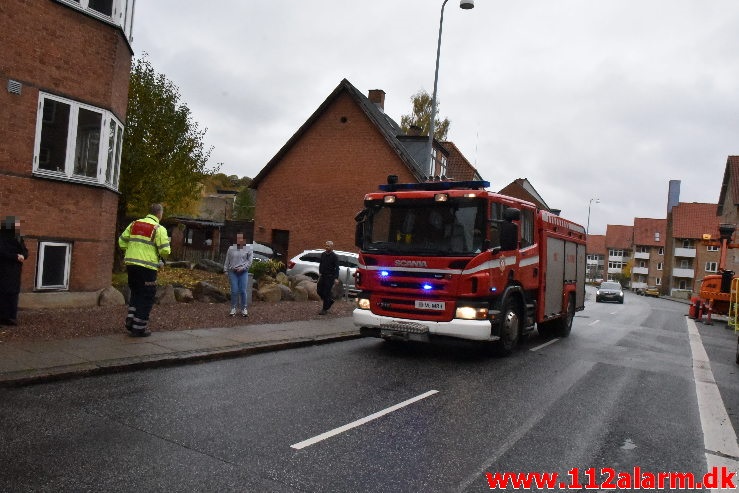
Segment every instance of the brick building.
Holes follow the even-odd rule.
[[[650,286],[661,286],[664,273],[664,248],[666,240],[666,219],[635,218],[633,233],[633,264],[631,272],[631,288],[637,290],[646,288]]]
[[[608,265],[605,269],[606,280],[620,280],[619,276],[623,274],[624,270],[630,259],[633,246],[633,241],[634,227],[629,225],[607,225],[605,238],[606,256],[603,262]]]
[[[661,292],[666,295],[689,297],[691,293],[700,291],[700,282],[706,274],[714,274],[718,272],[718,265],[720,258],[719,248],[702,244],[703,234],[709,234],[714,238],[718,238],[719,219],[717,215],[718,206],[714,204],[700,203],[684,203],[680,202],[668,212],[666,225],[665,268],[670,277],[663,280]]]
[[[3,39],[3,53],[0,59],[0,166],[0,216],[19,216],[30,255],[23,267],[21,306],[44,299],[53,305],[72,292],[77,302],[82,298],[97,302],[96,292],[110,285],[113,262],[120,154],[127,104],[132,51],[129,43],[134,0],[3,0],[0,4],[0,29]]]
[[[254,240],[273,245],[287,259],[306,249],[321,248],[326,240],[334,240],[336,250],[354,251],[355,216],[363,207],[363,196],[387,181],[387,175],[397,175],[400,183],[426,180],[426,167],[421,164],[426,153],[427,136],[405,135],[397,123],[384,113],[385,92],[381,90],[370,90],[367,98],[345,78],[253,180],[250,187],[256,190],[255,225]],[[435,175],[479,176],[475,170],[462,170],[466,160],[460,159],[454,144],[434,142],[435,160]],[[450,155],[454,158],[451,169],[448,164]]]
[[[607,256],[606,243],[606,239],[605,235],[587,235],[586,252],[586,282],[599,282],[605,279],[604,269],[605,259]]]

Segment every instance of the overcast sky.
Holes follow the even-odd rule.
[[[449,137],[491,185],[492,191],[501,189],[516,178],[528,178],[550,207],[562,209],[562,216],[586,225],[591,199],[590,234],[605,234],[606,224],[633,224],[633,217],[665,218],[669,180],[681,180],[680,201],[717,203],[727,156],[739,153],[739,0],[476,0],[474,10],[460,10],[458,0],[449,0],[445,8],[438,84],[439,116],[451,119]],[[147,52],[154,69],[176,84],[200,129],[207,128],[206,146],[213,146],[211,165],[220,164],[223,173],[254,177],[345,77],[365,95],[372,88],[386,91],[385,112],[397,121],[411,110],[410,96],[423,89],[432,94],[441,0],[309,0],[218,0],[210,3],[187,0],[137,0],[133,36],[135,57]]]

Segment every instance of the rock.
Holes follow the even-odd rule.
[[[298,285],[303,281],[310,281],[316,284],[316,280],[315,280],[309,276],[308,276],[301,274],[297,274],[299,275],[290,276],[289,280],[290,279],[293,285],[297,286]]]
[[[174,304],[178,302],[175,296],[175,288],[171,285],[157,287],[157,292],[155,298],[157,304]]]
[[[178,302],[189,303],[194,301],[194,296],[191,290],[183,287],[175,287],[174,292],[175,297]]]
[[[309,279],[308,279],[300,282],[296,287],[296,289],[300,288],[304,289],[307,293],[309,300],[316,301],[320,301],[320,298],[317,293],[317,283]]]
[[[295,301],[308,301],[309,297],[309,293],[307,289],[303,286],[298,286],[293,290],[293,294]]]
[[[269,284],[262,287],[258,290],[257,294],[259,299],[263,301],[270,302],[278,302],[281,300],[282,294],[281,290],[277,284]]]
[[[100,291],[97,302],[98,306],[110,306],[125,305],[126,301],[124,295],[119,291],[111,286],[109,286]]]
[[[278,284],[285,285],[289,285],[289,279],[285,273],[283,272],[278,272],[275,278],[275,280]]]
[[[295,297],[292,290],[287,285],[281,284],[277,284],[277,285],[281,292],[281,300],[284,301],[294,301]]]
[[[257,287],[258,290],[270,285],[276,284],[276,280],[272,277],[268,275],[264,275],[259,279],[258,279],[256,283]]]
[[[230,294],[224,293],[211,284],[204,281],[200,281],[195,286],[193,293],[194,298],[199,301],[206,302],[213,302],[222,303],[230,300]]]
[[[194,268],[210,272],[217,273],[223,273],[223,264],[213,261],[209,259],[199,259],[194,266]]]

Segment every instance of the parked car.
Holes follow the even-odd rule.
[[[317,280],[319,276],[319,269],[320,257],[324,250],[320,249],[307,250],[292,258],[288,263],[286,272],[287,276],[302,274]],[[340,273],[339,279],[346,287],[349,293],[356,293],[355,280],[354,275],[358,265],[358,254],[351,252],[335,251],[339,259]]]
[[[260,259],[278,259],[281,255],[280,253],[275,251],[272,247],[266,244],[257,242],[253,242],[252,246],[255,258],[259,255]]]
[[[643,295],[648,296],[659,297],[660,293],[658,288],[655,286],[649,286],[644,290]]]
[[[623,304],[624,300],[624,294],[622,286],[618,282],[610,281],[604,281],[598,286],[596,293],[596,302],[607,301],[616,301]]]

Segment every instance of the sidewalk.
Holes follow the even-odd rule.
[[[360,332],[354,327],[351,316],[342,318],[301,321],[278,324],[253,325],[236,327],[157,332],[146,338],[133,338],[124,333],[114,335],[54,341],[4,343],[0,345],[0,387],[31,384],[59,379],[102,374],[111,372],[178,364],[195,361],[230,357],[358,338]]]

